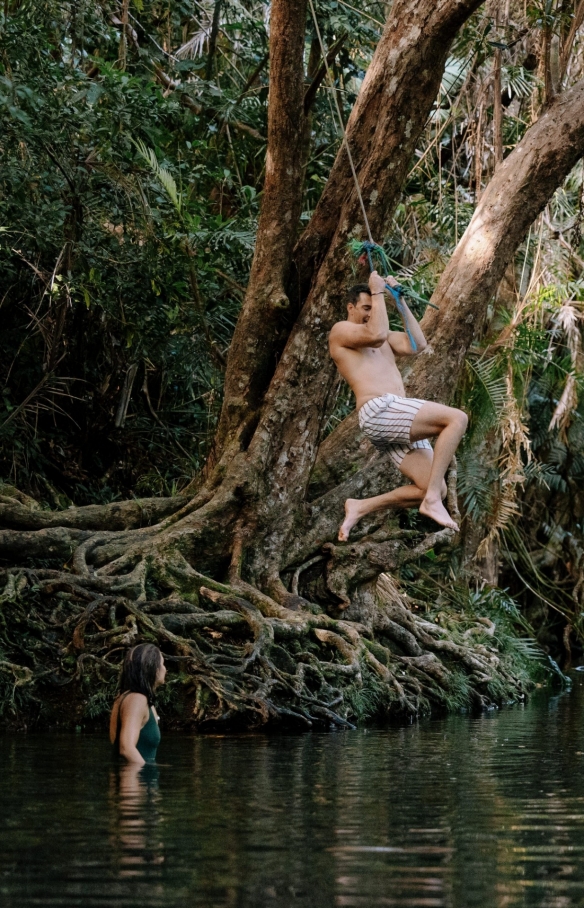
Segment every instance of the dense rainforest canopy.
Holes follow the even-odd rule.
[[[393,0],[322,0],[314,8],[328,55],[324,64],[310,6],[303,0],[72,0],[5,0],[0,15],[0,476],[0,560],[0,686],[3,722],[82,721],[106,709],[124,647],[140,638],[158,640],[173,666],[167,709],[180,722],[291,720],[306,725],[493,702],[524,695],[533,682],[556,676],[581,654],[584,627],[584,457],[582,323],[584,308],[584,0]],[[340,106],[373,229],[428,334],[432,351],[405,367],[406,385],[418,396],[455,403],[470,414],[470,424],[449,489],[463,516],[462,532],[439,531],[414,512],[372,515],[346,547],[334,542],[345,496],[375,494],[398,482],[396,471],[357,433],[352,395],[330,365],[325,342],[348,283],[367,276],[350,245],[366,238],[332,94]]]

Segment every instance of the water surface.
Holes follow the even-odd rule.
[[[163,735],[158,769],[144,773],[112,768],[106,736],[54,734],[0,737],[0,905],[4,908],[92,908],[288,908],[407,906],[458,908],[584,907],[584,685],[578,678],[571,695],[535,698],[530,704],[472,717],[461,715],[400,728],[289,735],[191,736]]]

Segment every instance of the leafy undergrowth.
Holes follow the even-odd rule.
[[[535,687],[550,684],[569,686],[571,681],[561,670],[556,661],[537,640],[536,632],[507,590],[485,584],[473,588],[450,577],[446,582],[421,569],[415,579],[401,580],[413,606],[423,610],[427,619],[440,626],[452,641],[463,644],[471,638],[478,644],[495,648],[505,670],[522,684],[527,692]],[[468,707],[468,681],[461,675],[459,694],[448,699],[448,709]],[[494,699],[505,700],[510,693],[498,678],[489,683],[489,691]]]

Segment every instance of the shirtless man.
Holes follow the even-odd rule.
[[[417,347],[415,353],[406,332],[390,331],[384,295],[386,280],[373,270],[368,285],[356,285],[347,294],[348,320],[336,323],[330,332],[329,349],[339,371],[355,393],[360,428],[376,447],[388,453],[398,468],[412,483],[375,497],[362,500],[348,499],[345,504],[345,519],[339,531],[339,540],[347,542],[352,527],[368,513],[385,508],[402,508],[419,507],[420,512],[443,526],[459,530],[442,503],[446,493],[445,474],[467,426],[468,419],[463,411],[440,404],[405,397],[404,383],[396,364],[396,356],[412,356],[422,352],[428,346],[422,330],[404,302],[404,319]],[[431,436],[436,438],[434,452],[428,440]],[[397,286],[395,279],[390,276],[386,281],[392,286]]]

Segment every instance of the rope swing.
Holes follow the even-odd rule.
[[[363,217],[368,240],[360,244],[355,243],[352,247],[353,252],[360,258],[366,255],[370,271],[375,270],[373,256],[377,255],[385,275],[390,270],[388,261],[383,248],[373,240],[369,222],[358,178],[348,141],[331,69],[328,63],[328,54],[319,27],[313,0],[309,0],[310,7],[330,91],[334,101],[343,139]],[[417,352],[417,346],[409,328],[402,298],[404,291],[400,285],[393,287],[386,282],[385,287],[393,295],[397,309],[402,319],[413,352]]]

